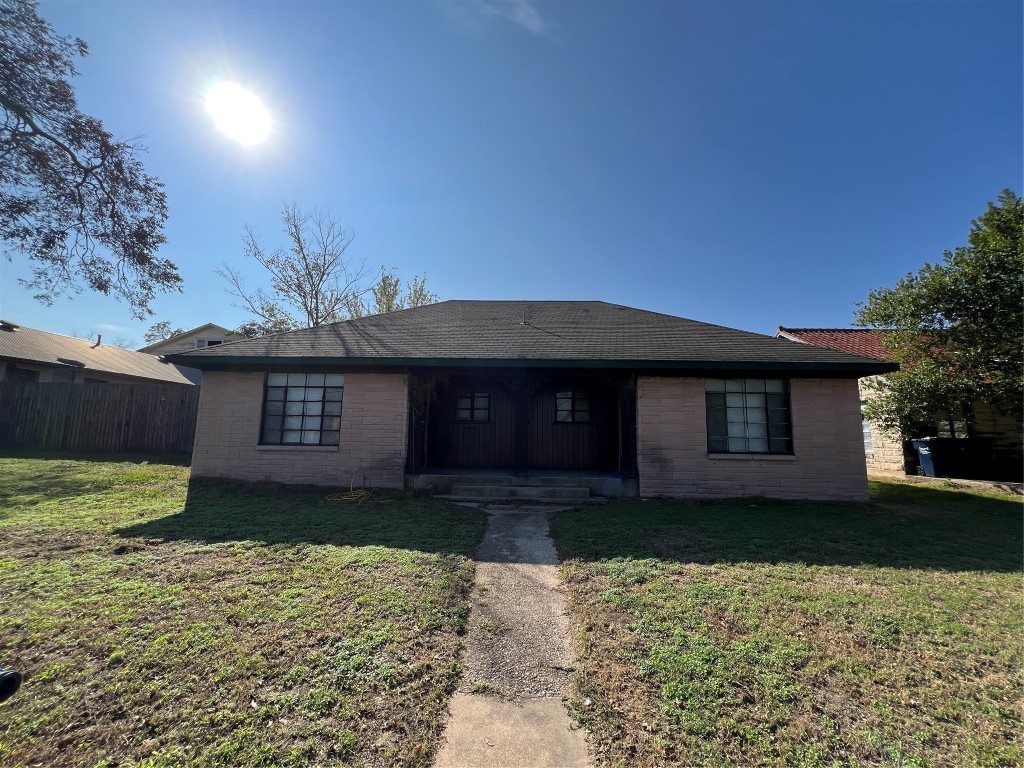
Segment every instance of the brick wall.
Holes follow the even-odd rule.
[[[408,378],[405,374],[346,374],[339,447],[259,446],[264,373],[205,372],[203,378],[192,464],[192,475],[246,480],[341,486],[347,486],[354,481],[355,486],[399,488],[403,486],[407,446]]]
[[[871,426],[872,442],[872,450],[866,453],[867,470],[870,474],[889,475],[905,475],[905,464],[902,440],[898,435],[894,435],[884,431],[876,424],[872,422]],[[866,386],[864,378],[859,381],[859,392],[862,400],[867,400],[878,395],[876,391]]]
[[[868,498],[866,469],[858,390],[856,380],[830,379],[790,379],[794,456],[708,454],[707,445],[704,379],[695,378],[640,377],[638,384],[637,402],[638,456],[641,495],[659,495],[701,498],[759,496],[775,498],[865,502]]]

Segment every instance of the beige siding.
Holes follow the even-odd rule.
[[[794,456],[727,455],[707,453],[704,379],[696,378],[641,377],[638,386],[638,457],[641,494],[702,498],[756,496],[776,498],[863,502],[868,500],[867,481],[857,381],[852,380],[794,379],[790,381]]]
[[[264,373],[208,372],[204,373],[191,473],[197,476],[233,478],[250,481],[268,481],[336,486],[403,487],[406,458],[408,411],[408,377],[404,374],[346,374],[339,448],[258,446],[262,404]]]

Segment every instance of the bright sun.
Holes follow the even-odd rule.
[[[228,82],[218,82],[209,87],[205,96],[205,106],[217,126],[225,135],[246,146],[262,143],[268,137],[271,127],[271,116],[257,95],[234,83]]]

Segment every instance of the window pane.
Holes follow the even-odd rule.
[[[287,376],[288,386],[305,386],[306,374],[298,373],[289,373]]]
[[[767,439],[761,438],[752,438],[748,440],[748,450],[752,452],[768,452],[768,443]]]
[[[742,423],[729,423],[727,427],[727,435],[730,437],[746,437],[746,432],[745,425]]]
[[[264,428],[262,443],[277,444],[281,442],[281,432],[277,430],[268,429]]]
[[[286,415],[302,415],[304,404],[301,402],[286,402],[284,411]]]
[[[750,438],[767,438],[767,429],[765,424],[761,423],[752,423],[747,425],[747,436]]]
[[[572,401],[571,397],[557,397],[556,400],[556,410],[571,410],[572,406]]]
[[[279,401],[284,400],[285,390],[282,388],[269,388],[267,391],[267,400],[272,400]]]
[[[743,392],[743,380],[737,379],[729,379],[725,381],[726,385],[726,392]]]
[[[467,421],[471,420],[471,410],[467,409],[456,409],[456,420],[463,421]]]
[[[760,379],[747,379],[745,382],[745,392],[765,392],[765,381]]]
[[[298,431],[284,431],[283,434],[282,442],[286,444],[291,444],[298,443],[301,433]]]
[[[325,400],[333,402],[341,402],[343,398],[343,388],[327,388],[325,391]]]
[[[341,411],[341,402],[325,402],[323,408],[323,413],[326,415],[340,415]]]
[[[727,435],[727,427],[725,423],[708,424],[708,433],[709,439],[714,438],[725,438]]]
[[[561,390],[556,393],[556,398],[565,398],[572,399],[572,390]]]
[[[728,443],[726,439],[722,438],[709,438],[708,447],[710,452],[727,452],[728,448]]]
[[[306,402],[304,409],[305,415],[310,416],[319,416],[322,412],[323,404],[319,402]]]
[[[731,423],[737,422],[741,423],[745,423],[744,408],[727,408],[727,421]]]
[[[315,430],[311,431],[303,431],[301,441],[304,444],[319,444],[320,438],[319,430]]]
[[[740,394],[733,394],[731,393],[726,396],[726,401],[728,406],[733,407],[740,407],[744,405],[744,395]]]
[[[306,385],[319,387],[324,385],[325,378],[325,374],[319,373],[314,374],[308,374],[307,376]]]
[[[783,393],[785,390],[783,380],[766,380],[766,391],[770,393]]]
[[[302,416],[285,416],[284,421],[284,427],[287,429],[300,429],[302,425]]]
[[[486,394],[474,394],[474,403],[475,407],[479,409],[481,408],[485,409],[488,407],[489,395],[485,393]]]
[[[283,416],[278,415],[269,415],[265,417],[264,424],[265,429],[269,429],[279,431],[282,427]]]
[[[705,384],[706,392],[725,392],[725,381],[722,379],[706,379]]]
[[[268,373],[267,383],[271,386],[284,386],[287,382],[287,374],[281,373]]]
[[[336,431],[340,429],[340,417],[325,417],[323,420],[323,430],[328,431]]]
[[[336,386],[340,387],[344,385],[344,374],[327,374],[325,377],[325,382],[326,386]]]
[[[283,413],[284,403],[280,401],[270,401],[266,403],[265,410],[266,414],[271,415],[278,415]]]
[[[726,405],[726,394],[708,394],[706,397],[706,401],[709,412],[714,411],[720,411],[723,419]]]
[[[315,430],[319,431],[321,424],[321,420],[319,416],[305,416],[302,421],[302,428],[305,430]]]
[[[467,396],[459,396],[457,400],[456,404],[458,408],[470,408],[472,403],[471,397]]]
[[[786,398],[784,394],[769,394],[767,397],[767,404],[769,408],[786,408]]]
[[[556,420],[559,422],[568,423],[572,421],[572,411],[558,411],[556,415]]]
[[[324,394],[324,389],[317,387],[310,387],[305,390],[305,401],[322,401]]]
[[[762,394],[747,394],[745,397],[745,402],[748,407],[763,408],[765,407],[765,396]]]
[[[590,416],[589,411],[577,411],[574,416],[574,421],[579,422],[590,422]]]
[[[746,411],[746,421],[749,423],[760,423],[762,424],[766,422],[766,417],[767,411],[763,408],[748,408]]]
[[[783,438],[772,438],[770,441],[771,453],[790,453],[790,440]]]
[[[288,387],[286,399],[289,401],[300,401],[304,399],[305,389],[300,387]]]
[[[730,438],[728,441],[728,450],[731,452],[746,452],[747,448],[747,442],[745,438]]]
[[[339,445],[339,431],[329,431],[322,433],[321,443],[324,445]]]

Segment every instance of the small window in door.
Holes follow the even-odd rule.
[[[556,391],[556,423],[586,423],[590,421],[589,395],[586,390],[578,388],[570,388]]]
[[[456,393],[456,404],[455,421],[460,422],[475,422],[480,423],[489,421],[489,407],[490,399],[488,391],[475,389],[468,387],[459,387]]]

